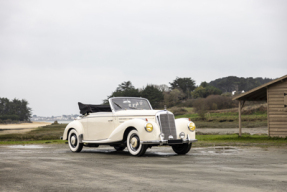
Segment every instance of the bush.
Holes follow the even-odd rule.
[[[58,125],[59,124],[57,120],[53,122],[52,125]]]
[[[211,95],[207,97],[204,102],[206,103],[207,109],[208,110],[214,110],[225,109],[237,107],[238,102],[236,101],[232,101],[232,99],[231,97],[227,97],[219,95]]]
[[[231,97],[227,97],[219,95],[211,95],[206,98],[204,98],[196,99],[193,104],[194,109],[195,107],[195,112],[197,112],[201,118],[201,119],[205,119],[205,114],[208,110],[212,110],[225,109],[232,108],[237,106],[237,102],[236,101],[232,101]]]
[[[193,98],[205,98],[209,96],[210,95],[218,95],[222,94],[222,91],[219,89],[212,86],[205,82],[202,82],[200,86],[198,87],[191,93]]]
[[[164,104],[168,106],[169,107],[171,107],[177,105],[182,101],[185,96],[185,94],[181,91],[183,90],[177,89],[173,89],[173,90],[169,92],[165,92],[164,95]]]
[[[201,99],[197,99],[194,103],[193,106],[195,110],[195,112],[197,112],[201,119],[204,120],[205,118],[205,113],[207,112],[208,108],[206,103],[206,99],[200,98]]]
[[[1,115],[0,118],[2,120],[9,120],[7,119],[14,120],[20,120],[20,119],[18,115]]]
[[[188,99],[181,102],[181,103],[176,106],[180,107],[193,107],[193,103],[197,100],[195,99]]]
[[[263,114],[267,112],[267,107],[265,106],[261,106],[257,108],[249,109],[247,107],[247,110],[245,110],[241,113],[244,115],[248,115],[256,113]]]
[[[169,110],[176,116],[179,115],[183,115],[187,113],[188,111],[185,109],[181,107],[174,107]]]
[[[10,124],[8,123],[12,123],[12,120],[11,119],[7,119],[6,122],[6,123]]]
[[[232,95],[232,93],[228,92],[223,93],[221,94],[222,96],[231,97]]]

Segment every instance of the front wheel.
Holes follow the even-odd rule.
[[[74,129],[72,129],[69,133],[68,139],[68,143],[71,151],[74,152],[79,152],[81,151],[83,147],[83,143],[79,143],[78,134],[76,130]]]
[[[137,130],[133,130],[129,132],[127,139],[127,147],[130,154],[134,156],[140,156],[144,155],[147,149],[147,145],[142,145],[140,142],[140,138],[138,134],[138,132]]]
[[[172,145],[172,148],[174,152],[180,155],[183,155],[189,152],[191,148],[192,144],[191,143],[189,144],[185,143],[185,144]]]

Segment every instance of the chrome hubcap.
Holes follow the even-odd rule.
[[[131,146],[134,148],[136,148],[138,144],[138,142],[136,138],[134,136],[131,140]]]
[[[76,136],[75,135],[71,137],[71,144],[74,145],[76,144]]]
[[[130,149],[133,151],[137,151],[140,147],[140,142],[139,137],[135,134],[133,134],[130,139],[129,142]]]

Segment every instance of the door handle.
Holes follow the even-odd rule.
[[[112,122],[114,120],[108,120],[108,122]]]

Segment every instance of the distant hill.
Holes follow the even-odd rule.
[[[249,77],[248,78],[232,76],[227,76],[229,77],[225,77],[214,80],[209,83],[211,85],[219,89],[223,92],[231,92],[237,90],[241,92],[243,89],[245,92],[250,90],[261,85],[269,82],[273,80],[274,79],[268,78],[263,78],[259,77],[255,78]]]

